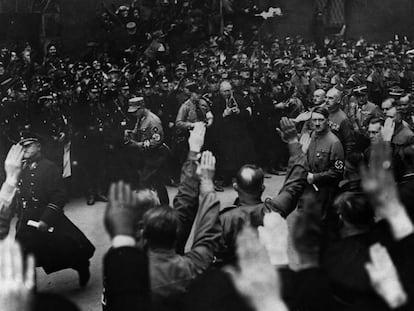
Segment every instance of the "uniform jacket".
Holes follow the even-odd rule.
[[[342,176],[344,167],[344,153],[341,142],[339,140],[329,129],[327,132],[317,136],[315,132],[311,134],[311,140],[308,151],[307,156],[310,171],[314,176],[314,183],[318,186],[325,186],[334,185],[338,183]]]
[[[21,244],[24,251],[35,255],[37,265],[43,267],[46,273],[51,273],[62,269],[71,268],[75,268],[80,264],[85,264],[93,255],[95,248],[82,232],[64,215],[63,210],[66,200],[62,177],[61,177],[55,164],[44,158],[40,159],[26,166],[23,170],[19,185],[18,212],[19,218],[16,231],[16,238]],[[37,221],[41,220],[47,223],[49,227],[54,227],[54,232],[41,232],[27,225],[27,220],[32,220]]]
[[[180,129],[191,129],[193,122],[206,121],[206,115],[209,110],[209,107],[206,101],[200,98],[200,102],[196,104],[191,102],[191,100],[188,100],[182,104],[178,112],[176,120],[176,127]]]
[[[247,205],[241,205],[237,199],[234,205],[227,207],[220,211],[220,220],[222,231],[221,245],[217,255],[221,261],[227,262],[235,259],[235,243],[237,235],[244,224],[248,221],[255,227],[263,225],[263,218],[266,212],[277,212],[286,218],[296,207],[297,201],[302,194],[306,183],[307,168],[306,157],[302,151],[299,143],[289,144],[290,154],[289,165],[285,181],[279,193],[273,198],[266,198],[265,201],[259,201],[255,204]]]
[[[136,142],[140,142],[144,143],[144,149],[149,149],[147,150],[155,149],[159,147],[163,144],[164,138],[164,133],[162,125],[160,120],[155,114],[148,110],[147,113],[138,119],[133,130],[134,134],[134,138],[133,138]]]
[[[345,155],[349,154],[354,150],[355,144],[355,134],[352,123],[347,117],[345,113],[340,109],[338,111],[330,114],[329,117],[329,124],[332,131],[339,139],[341,141],[345,154]]]
[[[63,208],[66,202],[66,194],[64,188],[62,179],[56,165],[47,159],[42,157],[39,160],[27,165],[22,172],[19,184],[19,196],[21,201],[21,205],[19,209],[20,220],[33,220],[37,221],[41,220],[45,222],[50,226],[54,226],[56,220],[63,212]]]

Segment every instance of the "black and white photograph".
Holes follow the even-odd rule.
[[[413,311],[414,303],[414,0],[0,0],[0,311]]]

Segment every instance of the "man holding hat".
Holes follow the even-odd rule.
[[[129,107],[128,111],[133,117],[135,123],[133,128],[125,131],[125,141],[127,148],[125,164],[129,166],[127,182],[138,188],[149,188],[158,192],[161,203],[169,204],[169,200],[167,191],[161,175],[161,167],[164,163],[168,153],[167,147],[163,144],[164,140],[164,134],[161,121],[156,115],[146,108],[143,97],[134,97],[129,100]]]

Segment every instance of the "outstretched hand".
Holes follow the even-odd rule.
[[[405,208],[402,204],[399,199],[397,188],[392,171],[391,152],[391,145],[381,140],[373,145],[368,169],[362,166],[361,170],[362,186],[369,199],[371,204],[375,209],[376,216],[380,219],[385,219],[390,225],[390,229],[397,241],[413,233],[414,231],[414,226],[411,220],[408,216]]]
[[[265,213],[263,221],[263,226],[258,226],[258,231],[260,240],[265,247],[269,255],[272,265],[288,265],[288,256],[287,252],[288,248],[288,229],[286,220],[278,213],[273,212],[271,213]]]
[[[189,146],[190,151],[196,152],[200,152],[202,147],[203,147],[205,134],[206,130],[206,127],[204,122],[197,122],[193,124],[193,128],[190,132],[190,135],[188,140]]]
[[[31,305],[32,293],[35,283],[35,271],[34,256],[29,255],[25,264],[23,256],[19,243],[10,238],[0,242],[0,304],[3,311],[30,310]]]
[[[368,196],[373,207],[374,206],[377,217],[388,219],[397,213],[401,207],[398,196],[396,185],[393,174],[392,165],[391,146],[382,140],[381,140],[374,144],[373,143],[370,157],[369,166],[361,168],[362,186],[365,192]]]
[[[298,140],[298,133],[294,121],[286,117],[282,117],[280,123],[280,128],[276,129],[284,142],[290,143],[297,142]]]
[[[392,138],[394,134],[395,126],[395,121],[391,118],[387,118],[384,123],[384,125],[382,128],[381,133],[383,140],[387,142],[391,142]]]
[[[135,237],[135,229],[137,222],[137,214],[136,210],[137,202],[137,198],[135,194],[131,189],[129,185],[124,183],[122,180],[117,183],[112,183],[110,187],[108,201],[104,220],[107,231],[112,238],[117,235],[126,235]]]
[[[377,243],[370,247],[370,257],[371,261],[365,264],[365,267],[369,277],[372,287],[379,296],[383,298],[390,308],[394,309],[404,305],[407,301],[407,296],[399,279],[398,273],[386,248]]]
[[[272,265],[266,249],[261,243],[257,234],[251,226],[246,226],[239,234],[237,238],[237,254],[239,265],[239,271],[232,267],[225,268],[230,275],[233,282],[237,290],[250,301],[253,307],[257,310],[268,310],[270,305],[272,310],[287,310],[287,309],[280,297],[281,286],[278,274]]]
[[[201,181],[213,181],[215,170],[216,159],[215,158],[213,154],[209,151],[204,151],[202,154],[197,170],[197,174],[199,177]]]
[[[10,149],[7,155],[4,165],[7,178],[7,182],[11,183],[12,185],[16,185],[19,179],[21,171],[22,171],[22,161],[24,153],[24,151],[23,147],[19,144],[14,144]]]

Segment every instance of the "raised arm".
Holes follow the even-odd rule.
[[[280,213],[283,217],[287,217],[296,207],[297,201],[302,194],[307,182],[307,174],[308,170],[306,157],[302,150],[302,147],[298,140],[298,134],[294,122],[285,117],[281,119],[279,131],[283,139],[288,143],[290,155],[289,161],[288,172],[283,186],[278,195],[273,198],[269,198],[265,200],[265,208],[269,211],[274,211]]]
[[[11,220],[12,216],[12,203],[16,193],[17,185],[22,169],[22,161],[24,152],[22,146],[18,144],[13,145],[9,151],[4,164],[6,175],[6,180],[3,184],[0,191],[0,239],[4,239],[8,234]]]
[[[205,125],[202,123],[195,123],[194,128],[190,133],[189,142],[189,154],[187,160],[183,165],[180,184],[178,188],[178,192],[173,202],[173,208],[177,210],[179,218],[179,229],[176,249],[178,253],[183,253],[185,244],[191,230],[197,211],[199,200],[199,180],[196,174],[198,160],[200,152],[204,142],[205,130]]]
[[[184,255],[191,261],[194,274],[198,274],[207,269],[212,262],[214,257],[214,252],[221,234],[221,227],[219,221],[219,215],[220,203],[215,193],[213,180],[215,169],[215,158],[210,151],[205,151],[202,155],[200,164],[197,172],[200,179],[200,203],[199,208],[194,225],[194,237],[191,249],[192,250]]]

